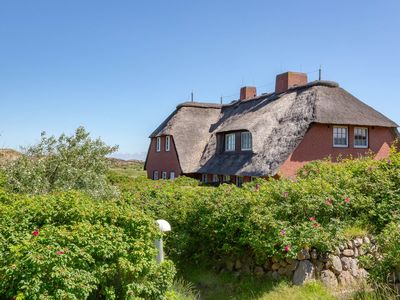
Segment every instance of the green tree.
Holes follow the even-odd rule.
[[[119,147],[106,145],[101,139],[91,139],[89,133],[82,127],[78,127],[73,135],[69,136],[63,134],[57,138],[54,136],[47,136],[45,132],[42,132],[40,141],[35,145],[23,149],[24,155],[4,167],[4,171],[7,179],[7,186],[12,192],[35,194],[42,194],[54,191],[67,190],[81,190],[86,192],[97,198],[101,198],[115,194],[117,190],[108,183],[106,175],[109,167],[109,163],[106,156],[116,151]]]

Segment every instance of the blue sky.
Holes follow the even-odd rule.
[[[57,135],[63,132],[72,133],[77,126],[84,125],[95,137],[99,136],[109,144],[118,144],[123,157],[141,157],[148,147],[148,136],[178,103],[188,100],[193,89],[196,101],[217,102],[222,94],[226,103],[238,97],[240,87],[244,85],[257,85],[259,92],[272,91],[276,74],[289,70],[309,72],[309,81],[317,78],[316,71],[321,63],[323,79],[333,80],[364,101],[400,124],[400,17],[400,1],[232,1],[176,1],[90,0],[30,1],[11,0],[0,2],[0,147],[16,147],[36,143],[42,131]]]

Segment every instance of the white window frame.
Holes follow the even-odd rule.
[[[208,183],[208,174],[202,174],[202,182],[204,183]]]
[[[367,127],[354,127],[354,129],[353,144],[354,148],[368,148],[369,146],[369,131]],[[366,131],[366,145],[356,145],[356,130],[358,129],[362,129]]]
[[[165,151],[168,152],[170,151],[170,140],[171,142],[170,136],[166,136],[165,145]]]
[[[167,172],[166,171],[162,171],[162,178],[163,180],[167,179]]]
[[[153,180],[158,180],[159,179],[158,175],[158,171],[153,171]]]
[[[157,137],[156,140],[156,152],[160,152],[161,150],[161,137]]]
[[[219,176],[217,174],[213,174],[213,182],[215,183],[219,182]]]
[[[250,132],[246,131],[245,132],[241,132],[241,150],[243,151],[247,151],[252,150],[252,136]],[[249,140],[249,147],[245,147],[244,145],[245,137],[247,136]]]
[[[230,182],[231,180],[231,176],[229,175],[224,175],[224,179],[223,177],[224,182]]]
[[[332,130],[333,146],[333,147],[338,148],[347,148],[349,145],[349,131],[348,126],[333,126]],[[346,145],[336,144],[335,143],[335,129],[346,129]]]
[[[227,133],[229,134],[225,134],[225,151],[228,152],[234,152],[236,147],[236,134],[234,133]],[[232,138],[232,140],[229,139]],[[233,147],[233,148],[230,147],[234,146]]]
[[[176,172],[172,171],[170,173],[170,179],[173,180],[175,179],[175,173]]]

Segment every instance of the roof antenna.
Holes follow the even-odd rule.
[[[194,94],[192,90],[191,95],[191,102],[195,101],[194,100]]]
[[[223,102],[223,97],[221,95],[220,100],[220,104],[224,103]]]
[[[318,72],[319,70],[319,81],[321,81],[321,75],[322,69],[321,71],[321,66],[320,64],[319,68]]]

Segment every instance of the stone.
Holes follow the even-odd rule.
[[[246,264],[245,264],[243,265],[242,265],[241,269],[241,273],[244,274],[249,274],[251,273],[250,266]]]
[[[363,279],[363,278],[367,278],[368,277],[368,273],[364,268],[360,268],[358,271],[358,276],[356,277]]]
[[[280,261],[279,263],[281,267],[286,267],[287,266],[287,262],[285,261]]]
[[[351,258],[347,257],[342,257],[341,259],[343,271],[344,269],[345,271],[350,269],[350,262]]]
[[[321,261],[316,261],[315,264],[316,271],[317,275],[318,273],[322,273],[321,272],[324,268],[325,264]]]
[[[260,266],[256,266],[254,269],[254,275],[256,276],[260,276],[264,275],[264,269]]]
[[[292,280],[294,285],[300,285],[311,280],[315,278],[315,270],[313,264],[308,260],[301,260],[298,265],[294,273],[293,278]]]
[[[318,257],[316,249],[312,249],[310,256],[311,256],[311,259],[316,260]]]
[[[273,263],[271,267],[272,270],[275,271],[279,269],[280,268],[280,264],[276,262],[277,263]]]
[[[342,250],[344,251],[342,252],[344,256],[350,257],[354,256],[354,250],[350,249],[344,249],[346,250]]]
[[[285,272],[284,275],[288,277],[292,277],[290,276],[292,275],[294,270],[290,267],[293,265],[289,265],[285,268]]]
[[[280,276],[278,272],[277,271],[273,271],[272,274],[272,279],[276,281],[279,280]]]
[[[359,269],[358,264],[358,260],[356,259],[351,259],[350,262],[350,266],[349,270],[352,276],[354,277],[358,277],[358,273]]]
[[[296,263],[298,261],[290,258],[286,258],[286,261],[288,265],[292,265]]]
[[[241,269],[242,265],[241,261],[238,259],[237,259],[235,263],[235,267],[237,270]]]
[[[293,260],[293,262],[287,266],[288,269],[292,271],[295,271],[298,265],[299,261],[297,260]]]
[[[360,238],[355,238],[353,241],[353,243],[355,247],[359,247],[363,244],[363,240]]]
[[[271,263],[268,259],[264,264],[263,266],[265,270],[271,270]]]
[[[228,260],[228,261],[225,262],[226,269],[230,272],[232,272],[234,267],[234,265],[233,261]]]
[[[352,241],[348,240],[347,243],[347,248],[349,249],[353,249],[354,246]]]
[[[358,257],[359,256],[359,252],[358,248],[355,247],[354,250],[354,257]]]
[[[362,256],[366,254],[367,252],[367,247],[366,249],[365,245],[362,245],[359,249],[358,247],[358,252],[359,256]]]
[[[352,284],[354,283],[354,279],[350,272],[348,271],[343,271],[338,277],[338,283],[343,286],[353,285]]]
[[[339,247],[335,247],[334,252],[334,253],[336,256],[340,256],[341,252],[341,251]]]
[[[332,262],[331,268],[333,272],[337,275],[341,273],[343,269],[341,259],[337,256],[331,256],[331,264]]]
[[[306,249],[302,249],[302,250],[298,252],[297,256],[298,260],[306,260],[310,259],[310,254],[308,250]]]
[[[272,275],[273,271],[269,270],[270,271],[266,272],[266,277],[268,278],[272,278]]]
[[[370,238],[369,240],[368,236],[366,236],[363,238],[363,242],[366,244],[370,244]]]
[[[321,273],[320,279],[325,286],[331,289],[335,289],[338,285],[338,281],[335,275],[332,271],[328,270],[323,270]]]
[[[286,272],[286,268],[285,267],[281,267],[278,271],[279,275],[284,275]]]
[[[342,243],[340,246],[339,244],[339,250],[342,251],[346,248]]]
[[[319,260],[320,259],[323,263],[324,261],[325,263],[329,261],[329,254],[325,253],[321,253],[320,256]]]

